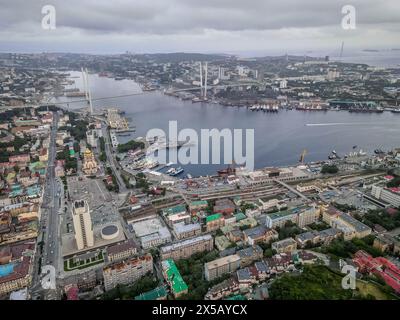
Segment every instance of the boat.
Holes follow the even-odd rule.
[[[382,154],[385,152],[381,149],[376,149],[374,150],[375,154]]]
[[[396,108],[398,109],[392,109],[391,112],[394,113],[400,113],[400,108]]]
[[[187,178],[190,179],[192,179],[192,175],[191,174],[187,174]]]
[[[229,166],[227,167],[229,168],[218,170],[217,172],[219,176],[224,176],[231,175],[235,174],[236,170],[236,169]]]
[[[339,159],[340,159],[340,158],[335,150],[332,150],[330,156],[329,154],[328,159],[332,160]]]
[[[170,174],[174,172],[175,170],[175,168],[171,168],[167,170],[166,173],[166,174]]]
[[[175,168],[177,169],[173,168],[173,171],[168,175],[175,176],[183,172],[185,170],[181,167]]]

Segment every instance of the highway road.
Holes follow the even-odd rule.
[[[116,178],[119,185],[119,189],[120,193],[127,193],[128,191],[124,182],[122,179],[120,174],[117,168],[119,166],[116,161],[113,155],[112,146],[109,135],[106,125],[107,125],[104,121],[102,124],[102,128],[103,136],[105,140],[105,149],[107,158],[107,162],[110,166]]]
[[[64,193],[62,181],[55,177],[56,144],[57,124],[57,114],[53,112],[53,122],[50,135],[50,140],[48,161],[41,213],[39,239],[42,238],[43,243],[42,250],[37,250],[32,281],[31,293],[43,295],[48,298],[49,293],[44,291],[40,284],[39,265],[39,260],[41,260],[41,266],[50,265],[54,267],[56,271],[56,276],[60,275],[60,270],[63,266],[62,257],[60,253],[61,249],[60,222],[60,210],[64,210]],[[56,291],[49,295],[56,298]]]

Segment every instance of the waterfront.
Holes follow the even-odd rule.
[[[336,150],[341,155],[353,151],[352,147],[356,145],[365,151],[372,153],[377,147],[384,150],[399,146],[400,120],[400,115],[388,112],[380,113],[351,113],[343,111],[308,111],[282,110],[278,113],[253,112],[245,108],[227,107],[206,103],[194,103],[166,96],[159,92],[148,92],[139,95],[94,101],[95,110],[110,107],[116,107],[125,111],[125,115],[136,128],[136,132],[129,137],[120,137],[121,141],[136,137],[145,136],[148,129],[159,128],[167,132],[169,121],[174,120],[178,122],[178,130],[185,128],[192,128],[196,130],[216,128],[251,129],[255,129],[255,168],[296,164],[303,149],[309,150],[305,161],[326,160],[331,151]],[[128,80],[117,81],[113,79],[90,74],[90,84],[93,99],[104,97],[124,95],[134,92],[140,92],[140,88],[135,82]],[[214,174],[218,168],[226,167],[226,165],[185,165],[185,174],[189,173],[195,176],[201,175]],[[82,107],[80,103],[70,103],[70,109]],[[77,78],[73,78],[76,82],[76,86],[82,90],[81,81]]]

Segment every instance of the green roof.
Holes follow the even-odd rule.
[[[229,297],[225,300],[247,300],[246,297],[245,297],[242,295],[236,295],[234,296]]]
[[[195,206],[208,205],[208,202],[205,200],[199,200],[195,201],[193,201],[189,204],[192,206]]]
[[[164,273],[167,277],[167,281],[168,281],[174,294],[179,293],[183,291],[187,291],[188,287],[181,276],[177,267],[172,259],[167,259],[162,262],[163,266]]]
[[[285,210],[287,211],[282,211],[270,214],[267,215],[272,219],[272,220],[281,218],[282,217],[283,217],[294,214],[295,213],[291,210]]]
[[[246,218],[246,215],[244,213],[240,212],[238,212],[238,213],[234,215],[236,219],[236,221],[238,221],[242,220]]]
[[[187,210],[185,205],[177,205],[163,210],[164,215],[169,215],[179,213]]]
[[[213,214],[206,217],[206,221],[207,223],[215,220],[220,219],[220,217],[223,215],[219,213],[216,214]]]
[[[46,163],[39,161],[35,162],[31,163],[30,162],[29,167],[31,171],[35,169],[46,168]]]
[[[163,298],[167,296],[167,291],[164,285],[160,287],[158,287],[152,290],[141,294],[135,297],[135,300],[158,300],[159,298]]]

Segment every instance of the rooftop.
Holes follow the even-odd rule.
[[[160,298],[166,297],[168,293],[166,288],[164,287],[166,286],[160,286],[150,291],[144,292],[146,293],[142,293],[134,298],[136,300],[156,300]]]
[[[205,268],[207,269],[211,269],[220,267],[230,263],[237,262],[241,261],[239,255],[235,254],[232,255],[231,255],[224,257],[205,263]]]
[[[163,271],[167,278],[168,282],[169,282],[173,292],[176,293],[180,293],[180,292],[188,290],[188,287],[181,276],[173,260],[172,259],[169,259],[162,261],[162,267]]]
[[[161,247],[160,250],[163,253],[179,249],[179,248],[189,246],[199,242],[212,240],[213,238],[210,234],[206,234],[206,235],[201,236],[184,240],[182,241],[176,242],[176,243]]]
[[[206,221],[207,223],[212,221],[220,219],[222,216],[222,214],[216,213],[218,214],[213,214],[206,217]]]

